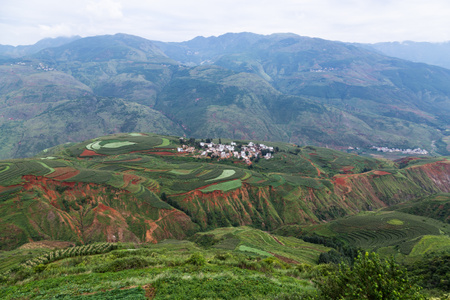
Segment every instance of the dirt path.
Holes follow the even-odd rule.
[[[309,159],[303,156],[302,156],[305,160],[309,161],[312,166],[317,170],[318,176],[319,177],[321,177],[321,172],[319,168]]]
[[[272,235],[270,235],[277,243],[283,246],[285,246],[285,244],[281,242],[278,238]]]

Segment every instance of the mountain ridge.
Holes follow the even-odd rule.
[[[110,35],[77,39],[61,46],[42,50],[30,56],[22,58],[23,62],[15,58],[16,65],[2,64],[2,82],[12,82],[0,88],[0,113],[4,116],[0,123],[0,132],[10,132],[32,129],[33,119],[38,113],[44,116],[51,113],[48,104],[40,105],[48,99],[75,101],[70,92],[75,83],[85,89],[84,94],[75,92],[75,97],[83,98],[86,93],[99,98],[109,98],[136,104],[155,110],[173,122],[172,131],[159,132],[177,134],[180,127],[186,136],[200,137],[204,136],[286,141],[305,145],[310,144],[337,148],[383,146],[406,148],[423,148],[434,153],[447,154],[450,143],[446,137],[450,130],[447,116],[450,110],[450,91],[446,84],[450,71],[440,68],[387,57],[353,45],[288,34],[260,35],[249,33],[237,33],[207,38],[197,38],[183,43],[162,43],[124,34]],[[31,74],[45,79],[37,82],[22,81]],[[51,75],[61,71],[69,76],[65,82]],[[36,153],[45,148],[29,145],[30,149],[20,153]],[[29,97],[40,90],[45,91],[45,98]],[[92,139],[101,132],[89,136],[85,130],[77,135]],[[42,143],[55,145],[63,141],[45,139]],[[20,86],[12,78],[14,73],[22,82]],[[14,156],[5,149],[3,158]],[[17,101],[27,100],[26,105],[18,106]],[[70,136],[71,132],[62,132],[62,136]]]

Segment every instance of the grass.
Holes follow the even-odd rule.
[[[5,299],[30,298],[37,299],[57,298],[68,299],[140,299],[144,296],[152,295],[153,299],[206,299],[215,298],[232,299],[277,299],[281,294],[303,296],[314,294],[315,287],[309,280],[311,275],[298,272],[295,266],[280,261],[276,258],[264,260],[272,255],[251,246],[240,247],[245,251],[233,251],[213,248],[204,250],[194,243],[186,241],[167,240],[156,245],[150,244],[135,245],[130,243],[116,245],[119,249],[103,254],[85,254],[81,256],[63,258],[31,269],[24,273],[17,269],[0,278],[0,298]],[[234,232],[248,234],[256,230],[248,228],[230,228],[218,233],[225,235]],[[205,258],[200,264],[194,263],[192,257]]]
[[[270,234],[266,232],[249,227],[243,226],[239,227],[232,227],[220,228],[204,233],[197,233],[196,236],[200,236],[205,235],[212,236],[215,241],[213,248],[234,250],[235,249],[242,251],[250,252],[260,254],[264,256],[269,256],[276,255],[285,259],[295,261],[299,263],[316,264],[318,256],[322,253],[328,251],[330,248],[305,242],[302,240],[292,237],[286,237]]]
[[[437,236],[433,235],[424,235],[420,240],[420,241],[415,244],[411,251],[410,256],[422,256],[426,254],[444,252],[450,252],[450,237],[446,235]]]
[[[388,224],[402,226],[400,225],[404,225],[404,222],[400,220],[396,219],[391,219],[387,221]]]
[[[240,245],[238,248],[239,251],[246,252],[255,253],[262,256],[268,256],[266,257],[273,256],[273,255],[265,251],[258,249],[243,245]]]
[[[32,258],[37,257],[44,254],[50,251],[47,249],[41,248],[39,249],[17,249],[10,251],[0,251],[0,272],[3,274],[7,272],[12,268],[17,267],[22,263]]]

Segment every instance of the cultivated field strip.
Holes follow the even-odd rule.
[[[52,169],[50,167],[46,166],[42,163],[31,160],[24,161],[3,163],[0,164],[0,185],[6,186],[15,183],[20,183],[21,179],[21,176],[26,175],[31,175],[42,176],[49,173]]]
[[[385,213],[373,214],[351,217],[333,222],[331,229],[338,234],[339,238],[344,240],[350,245],[367,249],[374,249],[382,247],[401,245],[405,244],[404,249],[412,249],[408,243],[426,235],[440,235],[440,226],[444,225],[437,221],[430,219],[397,212],[393,213]]]

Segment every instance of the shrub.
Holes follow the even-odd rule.
[[[193,253],[190,258],[185,262],[188,264],[190,264],[196,266],[202,266],[206,264],[206,260],[202,254],[198,253]]]
[[[33,271],[36,273],[40,273],[44,271],[46,268],[47,267],[43,264],[37,264],[39,265],[35,265],[33,268]]]
[[[296,267],[295,268],[301,272],[309,272],[311,271],[313,267],[311,265],[303,263],[296,265]]]
[[[215,255],[215,259],[222,261],[225,261],[232,258],[232,255],[229,253],[218,253]]]
[[[376,253],[367,253],[357,256],[352,268],[345,264],[341,264],[338,271],[330,274],[326,279],[318,282],[318,288],[323,299],[388,299],[397,300],[406,299],[410,300],[415,299],[426,299],[418,293],[419,289],[411,284],[408,279],[406,272],[392,259],[388,261],[380,259]]]
[[[268,257],[261,260],[261,264],[264,265],[275,268],[276,269],[285,269],[289,267],[289,265],[281,261],[277,258],[272,256],[273,257]]]
[[[110,263],[101,265],[95,268],[94,269],[93,271],[98,273],[115,272],[116,272],[129,269],[135,269],[144,268],[152,264],[152,263],[144,258],[140,257],[127,257],[123,258],[118,258],[111,262]]]

